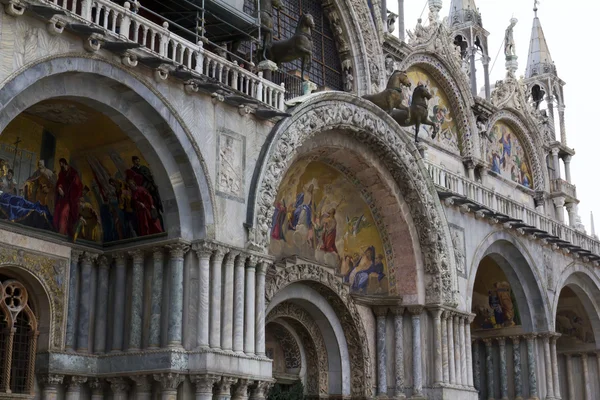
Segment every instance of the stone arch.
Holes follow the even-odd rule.
[[[326,323],[330,324],[331,330],[336,341],[343,372],[347,372],[343,377],[342,388],[354,397],[369,397],[373,394],[371,385],[373,366],[371,365],[370,350],[367,344],[367,335],[358,310],[351,297],[348,289],[336,276],[315,265],[300,264],[279,270],[266,284],[267,314],[280,303],[285,301],[300,300],[300,305],[307,306],[310,314],[314,317],[314,313],[320,309],[326,318]]]
[[[316,361],[317,352],[314,348],[309,350],[314,351],[314,354],[310,354],[313,359],[311,364],[307,362],[308,355],[307,354],[307,347],[313,343],[306,343],[303,336],[300,336],[304,333],[308,335],[307,331],[299,333],[299,328],[296,324],[296,327],[292,326],[292,323],[280,318],[272,312],[266,317],[266,332],[268,332],[268,324],[276,324],[287,331],[287,334],[295,341],[295,345],[297,346],[300,357],[300,367],[298,375],[305,387],[305,393],[308,393],[307,380],[307,365],[317,365],[319,361]],[[318,389],[318,377],[314,382],[313,386]],[[314,393],[319,393],[315,388]]]
[[[556,287],[554,300],[552,306],[553,323],[555,322],[558,311],[558,307],[560,295],[563,288],[568,287],[573,290],[583,305],[591,323],[597,348],[600,348],[600,279],[594,274],[590,272],[588,267],[575,262],[565,268],[559,277]]]
[[[297,335],[305,349],[306,358],[303,362],[307,369],[306,374],[306,388],[308,396],[327,396],[330,390],[329,381],[329,358],[326,345],[319,327],[308,312],[300,306],[294,303],[287,301],[283,301],[269,311],[267,317],[267,323],[277,323],[283,326],[287,326]]]
[[[0,104],[4,105],[4,111],[0,117],[0,133],[18,115],[31,106],[41,101],[56,98],[74,99],[97,108],[111,119],[130,137],[140,150],[146,152],[149,160],[161,166],[156,178],[168,191],[163,201],[168,220],[176,222],[169,228],[169,235],[191,239],[201,238],[214,233],[215,215],[213,211],[214,197],[207,170],[199,148],[192,135],[174,109],[163,96],[142,78],[116,64],[92,56],[76,55],[50,56],[23,67],[4,83],[0,92]],[[169,206],[172,214],[169,219]]]
[[[517,299],[520,309],[523,328],[529,331],[548,331],[552,325],[552,321],[548,298],[541,284],[543,280],[533,258],[522,243],[515,237],[506,231],[496,231],[489,234],[478,246],[472,258],[467,286],[466,309],[471,310],[474,286],[480,263],[487,256],[492,258],[505,274]]]
[[[411,67],[419,67],[430,73],[435,80],[441,85],[443,90],[448,98],[460,132],[462,133],[462,156],[475,156],[475,149],[479,149],[479,139],[478,135],[473,135],[475,123],[474,117],[470,108],[475,103],[470,88],[470,84],[461,70],[457,70],[452,64],[440,58],[435,54],[424,52],[415,52],[408,56],[402,63],[400,67],[403,70],[407,70]]]
[[[545,191],[549,190],[549,179],[547,169],[542,167],[545,165],[545,157],[542,156],[543,146],[531,137],[528,133],[532,131],[521,119],[521,118],[511,111],[507,110],[500,110],[492,115],[489,119],[485,130],[489,132],[497,122],[503,122],[510,126],[516,133],[520,142],[524,148],[529,158],[530,165],[532,169],[534,184],[533,189],[537,191]]]
[[[406,202],[417,232],[424,262],[425,280],[425,296],[427,303],[456,303],[456,273],[453,259],[448,251],[451,247],[449,228],[435,188],[411,139],[396,133],[391,117],[370,102],[344,93],[316,93],[293,110],[293,116],[282,121],[276,126],[263,146],[254,174],[250,194],[247,222],[249,228],[249,241],[257,248],[264,249],[268,246],[274,203],[284,174],[294,162],[302,145],[321,135],[327,135],[334,131],[353,137],[376,154],[393,178]]]

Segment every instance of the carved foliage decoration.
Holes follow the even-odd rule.
[[[4,246],[0,246],[0,267],[16,267],[21,268],[29,272],[38,279],[48,296],[50,308],[50,329],[49,333],[50,339],[50,348],[60,349],[63,345],[63,341],[66,312],[66,305],[67,259],[55,258]]]
[[[285,328],[278,324],[271,324],[270,329],[276,341],[280,344],[283,351],[285,364],[285,369],[295,369],[301,367],[301,354],[298,345],[293,337]]]
[[[269,303],[275,294],[292,283],[301,281],[316,290],[325,298],[335,311],[344,330],[350,358],[351,372],[351,387],[353,396],[365,396],[370,397],[372,393],[371,383],[372,370],[366,333],[356,306],[350,296],[349,289],[334,275],[318,266],[301,264],[279,270],[266,282],[265,295]]]
[[[416,150],[408,138],[402,137],[392,130],[393,123],[385,113],[372,107],[365,102],[360,106],[351,103],[363,102],[355,97],[341,93],[323,93],[312,98],[319,100],[306,102],[299,108],[294,116],[278,126],[263,169],[255,207],[255,228],[248,234],[252,245],[265,250],[269,244],[274,202],[284,174],[293,163],[298,150],[302,144],[318,134],[331,130],[341,130],[353,136],[360,142],[372,149],[390,172],[400,189],[408,205],[418,233],[425,266],[427,303],[456,303],[453,274],[455,272],[450,269],[449,242],[448,234],[434,197],[435,190],[429,178],[424,172],[425,168],[415,156]],[[326,100],[332,96],[335,100]]]

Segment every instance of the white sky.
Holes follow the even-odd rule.
[[[573,183],[577,186],[577,193],[580,201],[579,213],[589,235],[590,231],[590,211],[594,211],[596,232],[600,234],[600,183],[594,179],[599,179],[600,165],[592,163],[600,157],[600,135],[595,130],[597,111],[594,100],[595,94],[600,87],[600,77],[595,79],[596,63],[599,59],[596,40],[600,26],[597,16],[600,15],[600,0],[541,0],[538,6],[538,16],[545,34],[552,58],[557,68],[559,76],[565,82],[566,128],[568,146],[575,149],[576,153],[571,162],[571,175]],[[511,17],[516,17],[519,21],[514,29],[514,35],[519,65],[517,76],[524,75],[527,59],[533,19],[533,0],[474,0],[482,15],[483,25],[490,34],[488,38],[489,54],[493,63],[504,39],[504,33]],[[413,30],[427,0],[405,0],[405,28]],[[501,51],[490,77],[491,84],[505,77],[504,53]],[[443,0],[444,4],[440,16],[448,16],[451,0]],[[387,0],[388,10],[397,11],[397,0]],[[421,16],[425,25],[429,11],[428,6]],[[483,85],[482,79],[478,77],[478,87]],[[478,64],[479,71],[482,64]]]

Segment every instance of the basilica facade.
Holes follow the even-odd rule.
[[[386,0],[344,0],[220,1],[0,0],[0,398],[262,400],[300,391],[308,399],[597,399],[600,395],[600,240],[582,226],[569,162],[575,153],[567,144],[563,87],[536,11],[532,11],[532,33],[527,64],[520,70],[512,30],[518,20],[507,21],[504,46],[505,79],[494,83],[489,78],[488,34],[474,0],[451,0],[449,15],[441,15],[442,0],[429,0],[427,21],[405,21],[401,0],[398,14],[387,11]],[[257,28],[270,20],[273,43],[298,35],[311,38],[312,54],[307,72],[299,60],[278,64],[256,61],[265,31]],[[377,93],[403,100],[389,109],[364,96]]]

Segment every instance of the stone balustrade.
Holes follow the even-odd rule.
[[[193,43],[169,31],[169,25],[166,21],[161,26],[137,14],[132,8],[131,3],[127,2],[123,6],[108,0],[39,0],[40,4],[57,6],[61,8],[78,23],[85,23],[100,27],[105,31],[105,36],[117,40],[139,43],[141,47],[134,50],[128,50],[130,54],[145,56],[157,56],[163,58],[166,63],[174,63],[198,74],[202,74],[211,78],[230,88],[260,101],[269,106],[280,110],[284,110],[285,90],[284,85],[278,85],[264,78],[261,71],[257,75],[222,57],[204,49],[203,42]]]
[[[42,387],[42,400],[55,400],[60,389],[62,386],[67,400],[78,400],[87,396],[84,386],[88,386],[92,400],[102,400],[109,391],[113,398],[124,400],[130,398],[138,400],[148,400],[154,398],[160,398],[164,400],[177,400],[177,392],[186,378],[195,386],[196,400],[211,400],[215,398],[222,400],[264,400],[273,383],[271,381],[251,380],[216,374],[201,374],[157,373],[126,376],[119,376],[103,378],[92,378],[84,376],[53,374],[41,375],[39,380]],[[213,391],[218,392],[217,396],[213,397]],[[153,382],[159,383],[153,389]]]
[[[596,263],[600,260],[600,241],[584,233],[574,229],[537,211],[517,201],[502,195],[464,176],[448,171],[443,168],[426,161],[426,166],[435,185],[440,189],[466,198],[489,209],[520,221],[529,226],[533,227],[589,252],[581,256],[593,258]]]
[[[576,186],[563,179],[552,179],[551,182],[551,193],[559,193],[567,196],[573,199],[577,199]]]

